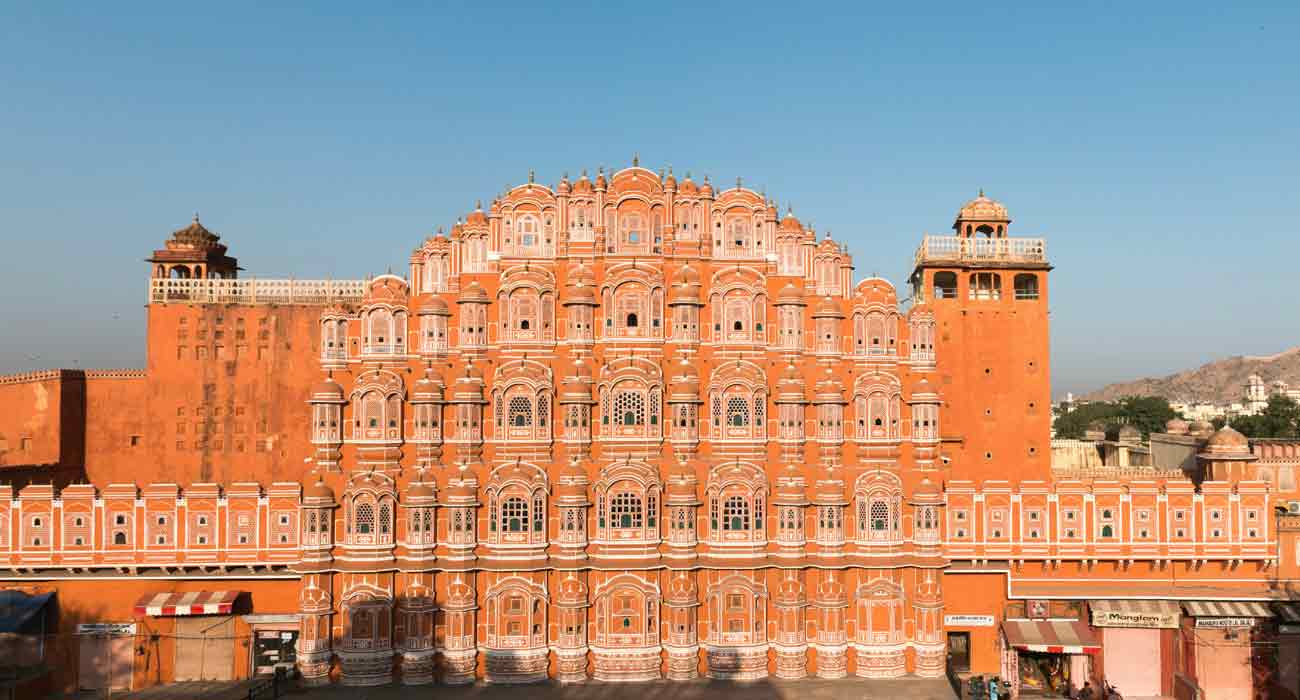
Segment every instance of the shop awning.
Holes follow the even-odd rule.
[[[1067,654],[1098,653],[1102,648],[1085,622],[1072,620],[1038,621],[1021,621],[1003,621],[1002,628],[1008,643],[1011,647],[1028,651]]]
[[[1178,602],[1165,600],[1094,600],[1089,602],[1092,614],[1092,626],[1103,627],[1178,628],[1181,612]]]
[[[1274,614],[1267,603],[1254,601],[1184,601],[1182,605],[1188,615],[1194,617],[1230,617],[1234,618],[1253,617],[1272,618]]]
[[[177,616],[223,614],[230,614],[234,603],[242,591],[193,591],[189,592],[167,592],[145,595],[136,604],[134,609],[135,615],[166,616]]]
[[[1274,610],[1282,622],[1289,624],[1300,624],[1300,602],[1279,602],[1274,604]]]
[[[40,631],[38,625],[36,630],[28,629],[33,626],[38,615],[43,612],[47,603],[54,597],[54,593],[31,595],[15,590],[2,590],[0,594],[0,633],[13,634],[21,634]]]

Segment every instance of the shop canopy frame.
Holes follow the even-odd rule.
[[[1024,651],[1059,654],[1098,654],[1102,648],[1095,635],[1085,622],[1076,620],[1007,620],[1002,623],[1002,630],[1009,647]]]

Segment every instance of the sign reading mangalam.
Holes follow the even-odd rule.
[[[967,615],[956,614],[952,615],[945,615],[944,620],[945,627],[992,627],[994,624],[994,617],[990,615]]]
[[[1106,610],[1092,609],[1092,625],[1096,627],[1116,627],[1139,628],[1179,628],[1179,616],[1177,612],[1143,612],[1120,610]]]

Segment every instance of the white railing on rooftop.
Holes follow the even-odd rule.
[[[323,305],[331,303],[360,300],[365,294],[366,280],[229,279],[184,279],[156,278],[150,280],[149,303],[285,304]]]
[[[954,236],[936,236],[926,235],[915,253],[915,263],[939,261],[969,261],[1046,262],[1045,239],[1021,238],[970,238]]]

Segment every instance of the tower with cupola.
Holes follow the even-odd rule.
[[[1005,206],[981,193],[958,211],[951,236],[925,236],[916,253],[911,281],[915,303],[929,308],[934,317],[933,355],[945,414],[939,438],[941,456],[952,478],[981,478],[994,473],[1010,479],[1047,479],[1050,472],[1050,389],[1047,280],[1050,269],[1042,238],[1013,238],[1008,235],[1011,219]]]

